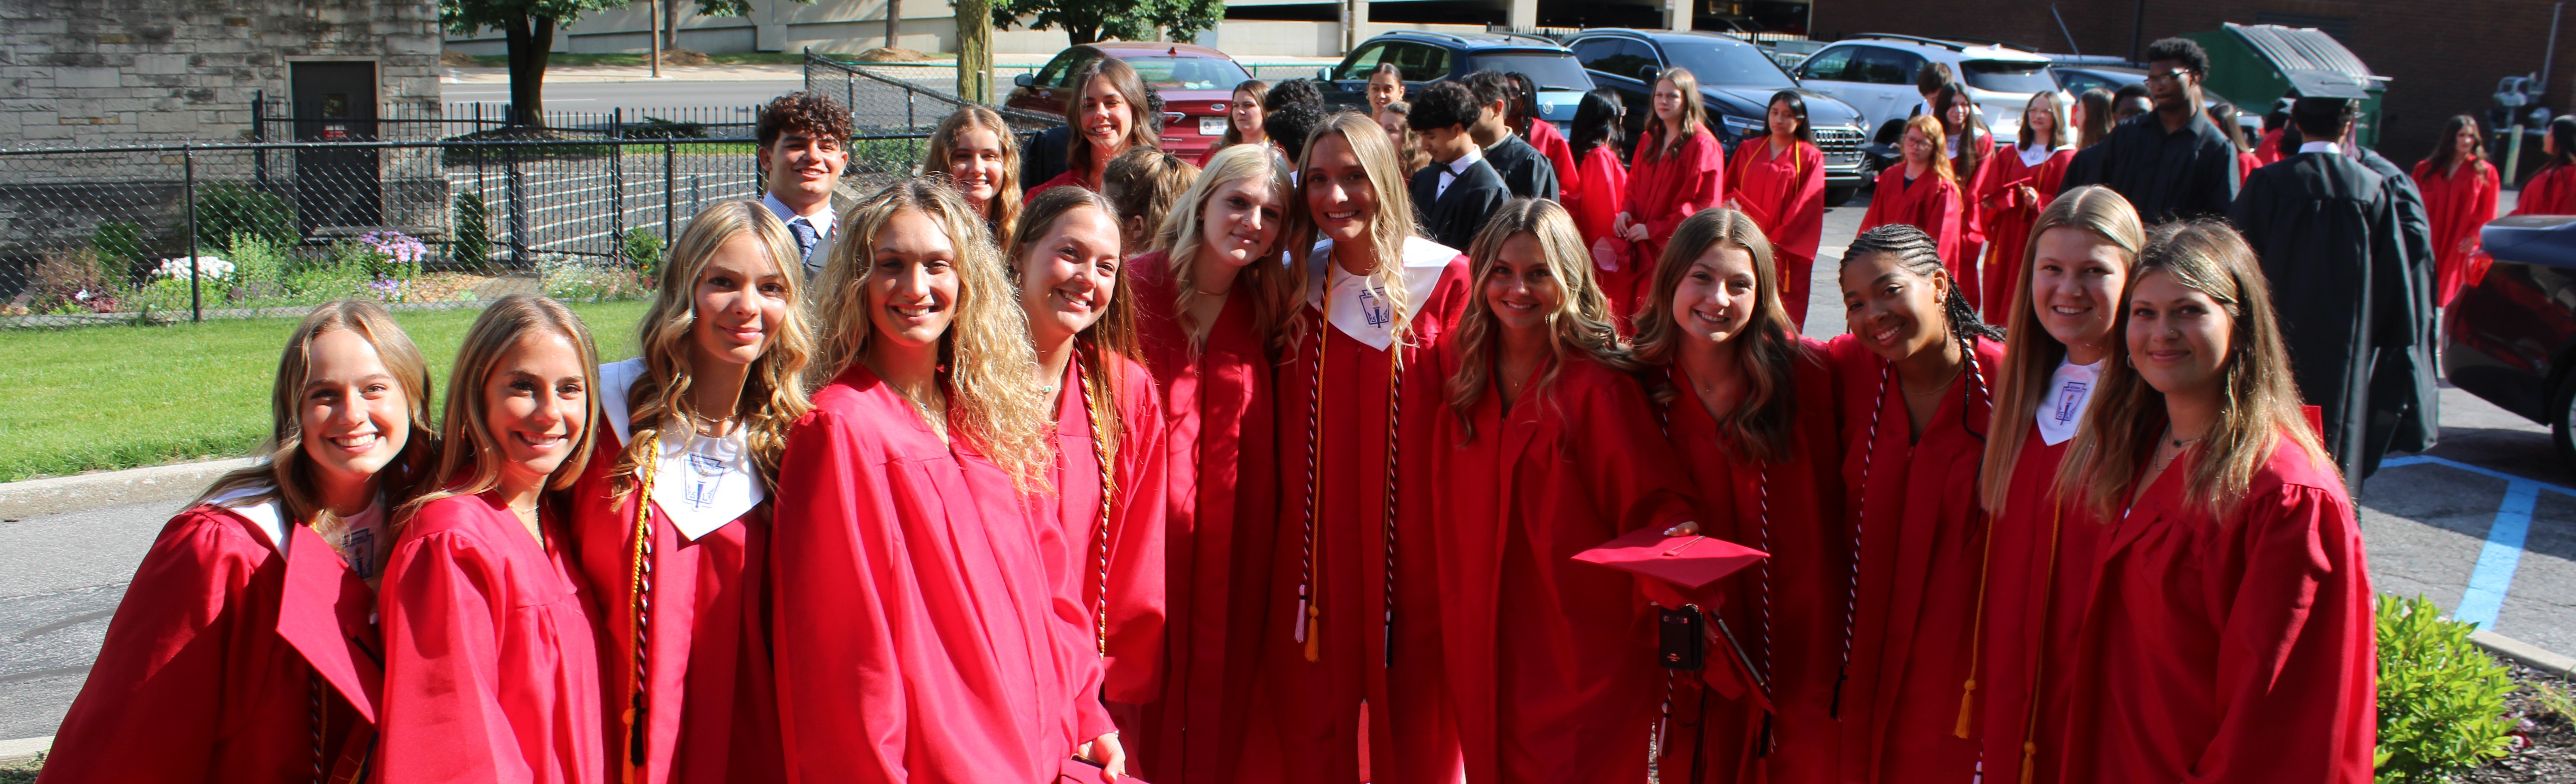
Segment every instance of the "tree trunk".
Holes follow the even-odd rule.
[[[677,27],[681,12],[681,3],[676,0],[655,0],[664,19],[663,31],[664,39],[664,49],[677,49]]]
[[[993,86],[991,80],[991,48],[992,14],[989,0],[955,0],[955,27],[957,31],[957,94],[969,103],[993,104]]]
[[[901,0],[888,0],[887,9],[885,40],[884,46],[890,49],[899,48],[899,43],[901,16]]]
[[[1069,24],[1065,26],[1070,43],[1075,46],[1092,44],[1099,40],[1099,27],[1095,25],[1074,26]]]
[[[550,53],[555,26],[554,18],[520,16],[512,19],[505,27],[509,65],[511,109],[507,122],[511,125],[532,128],[544,128],[542,93],[542,83]]]

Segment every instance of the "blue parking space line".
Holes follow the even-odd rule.
[[[2544,489],[2576,498],[2576,490],[2437,457],[2418,455],[2383,461],[2382,468],[2426,464],[2466,471],[2506,481],[2506,489],[2461,600],[2452,617],[2485,629],[2494,625],[2510,588],[2521,557],[2539,492]]]

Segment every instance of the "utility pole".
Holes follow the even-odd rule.
[[[884,46],[889,49],[899,48],[901,0],[887,0],[887,10],[885,40]]]
[[[647,13],[651,20],[650,78],[662,78],[661,63],[663,56],[663,17],[660,7],[662,0],[654,0],[653,6],[647,9]]]

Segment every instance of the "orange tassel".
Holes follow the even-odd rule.
[[[1970,738],[1972,710],[1977,682],[1972,678],[1965,682],[1960,709],[1954,733],[1956,737],[1963,739]]]
[[[2033,777],[2033,768],[2036,749],[2035,742],[2026,741],[2023,748],[2022,762],[2019,780],[2019,784],[2031,784]]]
[[[1319,643],[1319,621],[1320,609],[1310,605],[1306,621],[1307,625],[1307,631],[1303,654],[1307,662],[1316,662],[1320,660]]]

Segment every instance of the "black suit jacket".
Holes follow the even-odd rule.
[[[1435,197],[1443,164],[1435,163],[1415,173],[1410,184],[1410,195],[1420,227],[1432,240],[1465,252],[1475,235],[1511,196],[1499,174],[1489,162],[1479,159],[1452,183],[1445,193]]]
[[[1518,135],[1508,134],[1500,141],[1483,151],[1484,158],[1499,174],[1512,196],[1527,198],[1558,200],[1561,185],[1552,162]]]

